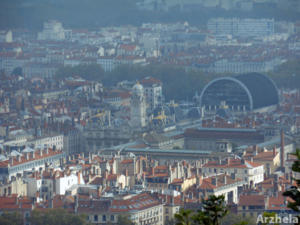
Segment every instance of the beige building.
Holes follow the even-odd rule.
[[[138,83],[133,86],[132,91],[130,106],[130,124],[132,128],[140,129],[141,128],[146,126],[147,125],[146,116],[146,101],[145,97],[144,90],[143,86],[140,84]]]
[[[225,174],[217,174],[219,175],[203,178],[203,179],[198,189],[199,193],[203,198],[207,198],[208,196],[213,195],[219,196],[224,195],[225,197],[225,201],[228,203],[238,203],[238,186],[242,186],[246,183],[242,180],[241,179],[237,179],[233,176],[229,176]]]
[[[280,166],[280,155],[277,151],[276,153],[276,148],[274,147],[275,148],[271,151],[265,150],[261,152],[257,153],[257,152],[252,156],[247,157],[247,155],[243,158],[245,158],[251,161],[252,159],[254,163],[262,164],[264,166],[265,176],[268,177]]]
[[[238,213],[243,217],[248,217],[257,218],[257,216],[263,213],[268,203],[264,197],[264,195],[244,195],[240,196],[238,207]]]
[[[148,224],[157,225],[163,225],[163,204],[145,192],[140,194],[132,195],[122,195],[113,197],[113,199],[103,200],[96,199],[80,200],[75,200],[75,209],[76,213],[85,214],[88,216],[88,219],[91,224],[109,224],[107,223],[115,224],[118,222],[119,216],[123,216],[127,217],[137,225],[144,225]]]
[[[173,179],[172,183],[169,186],[170,189],[178,191],[183,192],[195,184],[196,184],[196,178],[194,175],[193,177],[187,178],[186,179],[180,178],[179,179],[177,178]]]
[[[14,177],[8,182],[4,182],[1,184],[0,185],[0,196],[9,196],[15,194],[18,196],[27,196],[27,185],[22,178],[18,177]]]
[[[218,161],[211,161],[203,165],[202,172],[207,175],[213,175],[221,173],[233,174],[238,178],[244,181],[249,185],[255,185],[263,181],[264,179],[264,166],[261,164],[252,161],[248,161],[243,159],[233,159],[229,158],[223,161],[222,160]]]

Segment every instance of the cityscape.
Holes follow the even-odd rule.
[[[189,0],[126,0],[123,4],[118,0],[98,2],[94,0],[73,1],[67,0],[13,0],[0,2],[0,18],[8,18],[0,23],[0,224],[37,225],[43,224],[108,225],[209,225],[300,224],[300,2],[296,0]],[[78,16],[69,17],[68,7],[78,9]],[[98,16],[98,6],[103,15],[103,22]],[[50,14],[41,15],[45,6]],[[119,5],[111,12],[112,3]],[[41,12],[30,15],[38,7]],[[84,11],[91,8],[90,16]],[[83,11],[87,18],[81,18]]]

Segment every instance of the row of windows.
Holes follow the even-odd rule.
[[[97,221],[98,223],[99,219],[98,215],[94,215],[94,218],[93,218],[96,223]],[[107,221],[106,215],[102,215],[102,220],[103,222]],[[115,221],[115,216],[113,215],[110,216],[110,221]]]

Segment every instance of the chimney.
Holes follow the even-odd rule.
[[[231,159],[232,158],[227,158],[227,165],[230,165]]]
[[[256,155],[258,154],[258,149],[257,145],[253,145],[253,154]]]
[[[153,166],[151,169],[151,175],[155,176],[153,175],[155,175],[155,170]]]
[[[276,154],[276,146],[274,146],[273,149],[273,156],[277,155]]]
[[[49,208],[53,208],[53,199],[52,197],[49,201]]]
[[[196,176],[196,185],[197,187],[201,185],[202,183],[202,177],[203,176],[200,175]]]
[[[26,160],[29,160],[29,154],[31,153],[28,152],[24,154],[26,155],[25,156]]]
[[[181,192],[181,202],[185,202],[185,199],[184,194],[185,193]]]
[[[231,179],[235,180],[235,173],[231,173]]]
[[[35,159],[35,152],[32,152],[32,159]]]
[[[79,206],[78,201],[78,196],[76,195],[74,196],[75,208],[75,213],[77,213],[78,209],[78,204]]]
[[[283,173],[284,171],[284,145],[285,147],[284,138],[284,132],[282,128],[281,131],[281,149],[280,153],[281,169]]]
[[[53,177],[54,171],[54,169],[52,167],[50,170],[50,176]],[[65,177],[65,173],[63,173],[64,175]]]
[[[43,150],[41,149],[39,150],[40,156],[43,156]]]
[[[290,179],[289,173],[286,173],[285,175],[285,179],[289,181]]]
[[[217,176],[211,178],[212,182],[213,185],[217,186]]]
[[[171,199],[171,203],[170,201],[171,205],[174,205],[174,196],[172,194]]]
[[[81,184],[81,174],[79,170],[77,173],[78,184]]]
[[[227,175],[225,173],[224,178],[224,183],[226,186],[227,182]]]

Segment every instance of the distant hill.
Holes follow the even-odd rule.
[[[219,8],[204,8],[200,7],[192,8],[188,11],[180,11],[176,8],[167,12],[153,11],[142,11],[137,8],[136,4],[136,0],[0,0],[0,29],[15,28],[25,28],[29,29],[40,30],[44,21],[51,19],[56,19],[64,23],[64,27],[70,28],[97,28],[102,26],[121,25],[138,25],[145,22],[170,22],[187,21],[193,25],[205,25],[208,19],[212,17],[252,17],[257,18],[262,17],[273,18],[283,20],[291,20],[293,21],[300,20],[300,13],[295,10],[287,9],[280,9],[266,5],[261,5],[248,12],[237,10],[226,10]]]

